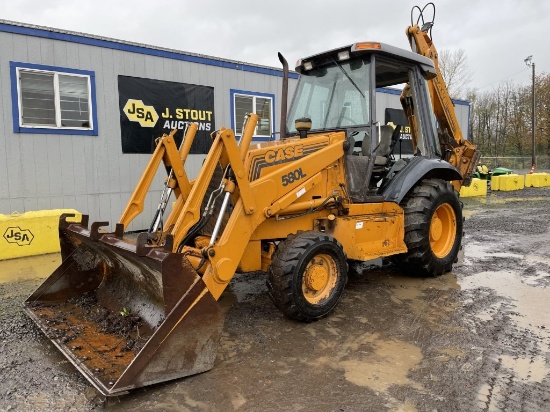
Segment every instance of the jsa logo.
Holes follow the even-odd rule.
[[[15,243],[20,246],[30,245],[34,237],[30,230],[26,229],[22,229],[17,226],[15,227],[8,227],[5,232],[3,236],[8,243]]]
[[[123,111],[127,116],[129,120],[137,122],[143,127],[154,127],[159,117],[156,111],[153,106],[148,106],[143,104],[142,100],[129,99],[124,107]]]

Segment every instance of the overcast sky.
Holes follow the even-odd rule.
[[[231,1],[215,0],[136,0],[132,1],[100,0],[18,0],[3,2],[0,18],[4,19],[102,36],[257,64],[278,67],[277,52],[282,52],[292,67],[298,58],[358,41],[371,40],[383,42],[409,49],[404,31],[410,23],[410,10],[419,0],[320,0]],[[470,85],[484,91],[497,87],[501,81],[511,80],[518,84],[530,84],[530,69],[525,66],[524,59],[532,54],[537,73],[550,71],[550,0],[438,0],[433,37],[437,49],[465,49],[473,79]]]

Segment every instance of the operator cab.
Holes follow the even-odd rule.
[[[359,190],[362,194],[357,197],[363,198],[370,192],[383,185],[383,181],[396,162],[395,156],[404,127],[415,127],[416,141],[412,142],[414,154],[431,158],[441,156],[435,121],[426,80],[437,76],[432,60],[412,52],[381,43],[356,43],[349,46],[312,56],[298,61],[295,69],[301,76],[287,117],[287,135],[305,135],[300,129],[304,119],[311,119],[308,134],[339,131],[345,131],[348,144],[344,147],[346,151],[346,168],[348,172],[348,183],[358,180],[357,172],[362,183],[367,178],[367,187]],[[410,122],[405,115],[390,104],[383,93],[376,94],[376,90],[386,90],[390,87],[396,93],[401,93],[402,108],[414,107],[414,121]],[[398,90],[407,84],[404,91]]]

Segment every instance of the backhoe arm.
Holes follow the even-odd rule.
[[[431,22],[421,27],[417,24],[409,26],[406,31],[412,51],[429,58],[433,61],[437,76],[427,81],[433,108],[440,130],[439,137],[442,150],[447,161],[457,168],[463,177],[463,181],[454,181],[453,185],[457,191],[463,185],[469,185],[474,167],[478,160],[480,155],[473,144],[464,138],[455,114],[454,105],[450,97],[444,80],[439,68],[438,55],[437,51],[428,32],[431,27]]]

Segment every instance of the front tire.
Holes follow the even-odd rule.
[[[405,240],[408,250],[406,254],[395,256],[393,260],[405,271],[416,276],[437,276],[450,271],[457,258],[461,246],[463,227],[462,209],[457,193],[449,183],[439,179],[425,179],[412,189],[403,200],[402,204],[405,214]]]
[[[290,236],[285,240],[281,242],[273,256],[271,265],[268,272],[268,288],[270,297],[278,308],[289,318],[309,322],[325,316],[333,310],[341,297],[347,280],[348,264],[341,244],[334,237],[319,232],[305,231]]]

